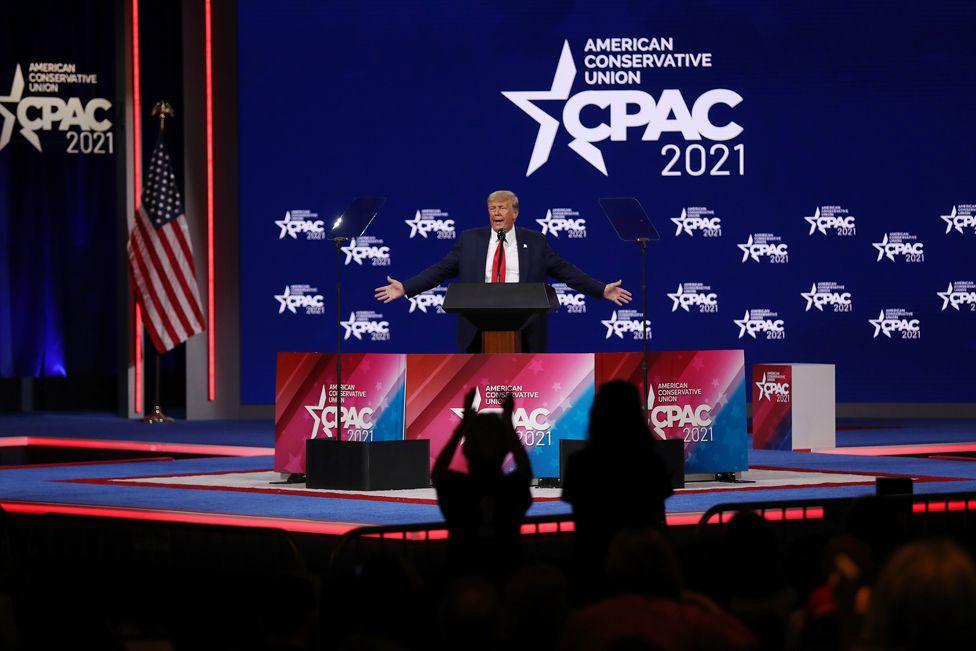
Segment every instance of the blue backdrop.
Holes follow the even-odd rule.
[[[116,15],[114,2],[64,3],[50,0],[28,3],[5,3],[0,9],[0,172],[0,377],[81,376],[111,376],[117,372],[118,235],[117,210],[117,152],[124,148],[115,127],[122,116],[116,109]]]
[[[745,347],[748,361],[836,362],[839,401],[969,402],[974,396],[976,228],[970,215],[976,200],[976,154],[971,135],[976,83],[976,6],[969,2],[883,3],[654,2],[240,2],[239,8],[242,395],[246,403],[272,402],[276,350],[335,350],[335,253],[320,231],[355,195],[382,194],[391,199],[362,242],[344,253],[344,347],[357,352],[446,352],[454,346],[454,318],[437,312],[442,291],[418,301],[378,305],[371,295],[387,274],[403,280],[446,253],[454,231],[486,224],[485,196],[499,187],[514,190],[522,201],[517,226],[545,230],[557,251],[598,278],[639,290],[639,251],[617,239],[598,208],[598,196],[638,196],[663,235],[651,249],[650,313],[653,350]],[[550,320],[550,351],[640,350],[633,330],[622,324],[638,316],[567,291],[564,309]]]

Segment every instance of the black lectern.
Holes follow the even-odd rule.
[[[543,283],[454,283],[449,286],[444,302],[444,311],[464,316],[482,331],[482,352],[487,353],[521,353],[521,339],[519,332],[533,316],[556,310],[559,305],[554,289]]]

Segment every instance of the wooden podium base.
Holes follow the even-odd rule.
[[[482,353],[517,353],[521,352],[521,339],[519,331],[482,331]]]

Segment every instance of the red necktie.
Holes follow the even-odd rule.
[[[493,272],[492,275],[492,282],[505,282],[506,266],[505,254],[503,242],[499,240],[492,265]]]

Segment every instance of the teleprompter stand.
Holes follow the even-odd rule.
[[[649,243],[660,240],[660,235],[648,217],[640,202],[634,197],[617,197],[613,198],[602,198],[598,200],[608,220],[621,240],[635,243],[639,246],[641,254],[641,312],[643,325],[642,332],[642,362],[643,384],[641,390],[645,418],[650,425],[649,400],[650,387],[648,379],[648,357],[647,342],[649,338],[648,300],[647,296],[648,284],[647,249]],[[662,443],[665,447],[664,455],[672,475],[673,486],[684,485],[684,464],[683,441],[679,439],[665,439]]]
[[[336,254],[336,438],[319,438],[306,440],[306,487],[321,488],[357,490],[401,489],[425,487],[429,485],[429,452],[425,441],[343,441],[344,423],[342,403],[342,291],[343,247],[364,234],[385,203],[385,197],[361,197],[353,200],[345,211],[333,221],[327,236],[334,243]]]
[[[532,317],[558,309],[559,304],[554,289],[543,283],[451,283],[444,300],[444,310],[449,313],[456,313],[470,320],[482,333],[482,353],[521,353],[521,331]]]

